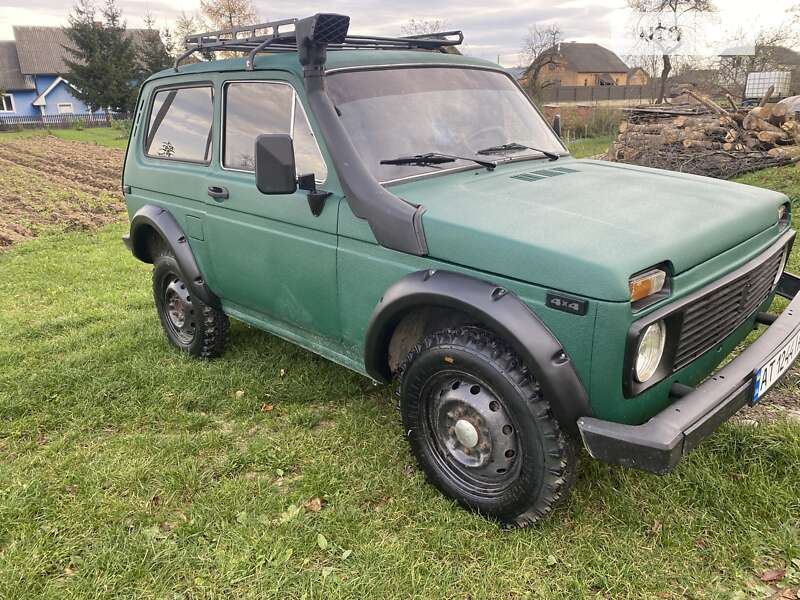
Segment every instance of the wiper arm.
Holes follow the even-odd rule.
[[[494,146],[477,151],[476,154],[483,155],[487,155],[496,154],[504,152],[517,152],[525,150],[532,150],[540,153],[546,157],[551,161],[555,161],[559,159],[560,155],[547,151],[514,142],[510,142],[505,144]]]
[[[497,163],[492,161],[486,161],[475,158],[450,155],[433,152],[431,153],[400,157],[393,159],[381,160],[379,164],[388,165],[401,165],[430,166],[454,162],[457,160],[471,161],[491,171],[496,168]]]

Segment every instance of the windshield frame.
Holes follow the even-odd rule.
[[[510,80],[539,116],[564,151],[558,153],[559,157],[569,156],[570,153],[559,136],[555,132],[550,122],[513,76],[501,67],[494,67],[486,65],[463,64],[443,62],[420,63],[413,62],[393,63],[327,68],[325,77],[343,72],[432,68],[443,68],[481,70],[502,74]],[[379,182],[383,186],[389,186],[413,180],[450,174],[461,171],[468,171],[485,168],[475,164],[468,164],[438,170],[423,172],[416,174]],[[518,156],[503,154],[478,156],[487,158],[496,156],[498,166],[513,163],[534,160],[542,160],[547,158],[540,153]]]

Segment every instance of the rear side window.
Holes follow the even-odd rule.
[[[291,135],[294,143],[297,174],[314,173],[317,181],[323,182],[327,176],[327,169],[301,103],[292,87],[284,83],[258,82],[232,82],[225,86],[225,110],[223,164],[224,168],[250,172],[254,171],[254,152],[255,140],[258,135],[282,133]]]
[[[212,87],[192,87],[188,88],[174,88],[155,92],[145,144],[145,155],[152,157],[172,160],[205,163],[210,162],[212,143],[213,100]]]

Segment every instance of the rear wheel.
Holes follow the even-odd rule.
[[[545,515],[567,495],[575,475],[576,451],[574,443],[561,432],[537,383],[513,352],[492,334],[479,328],[466,327],[432,334],[411,352],[401,372],[401,412],[412,451],[428,479],[445,494],[469,509],[513,526],[527,526]]]
[[[200,298],[193,296],[184,276],[173,254],[168,250],[162,250],[154,260],[153,283],[154,300],[161,324],[170,343],[196,357],[205,359],[217,357],[223,353],[229,327],[228,317],[222,312],[204,303]]]

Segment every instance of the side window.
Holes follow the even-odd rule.
[[[211,87],[191,87],[187,88],[174,88],[156,92],[151,109],[147,136],[145,142],[145,154],[151,157],[182,161],[208,163],[211,157],[213,110],[213,92]]]
[[[284,133],[293,136],[297,174],[314,173],[318,181],[324,181],[327,176],[327,169],[304,111],[292,87],[286,84],[263,82],[231,82],[225,86],[225,96],[223,167],[248,172],[254,170],[254,147],[256,137],[261,134]]]
[[[298,174],[314,173],[316,181],[323,182],[327,177],[327,168],[300,100],[295,96],[294,120],[292,133]]]

